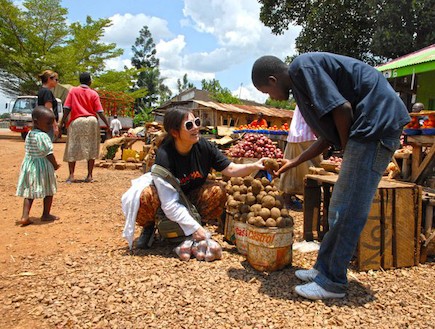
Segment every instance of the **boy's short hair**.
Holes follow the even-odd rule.
[[[254,62],[252,70],[251,77],[253,83],[256,88],[268,85],[269,83],[268,77],[272,75],[276,75],[282,72],[283,68],[287,65],[281,60],[277,57],[268,55],[267,56],[263,56],[259,58]]]
[[[53,116],[54,118],[54,113],[49,109],[42,105],[39,105],[34,108],[32,112],[32,120],[36,120],[41,118],[45,116]]]

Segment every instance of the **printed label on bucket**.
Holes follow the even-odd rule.
[[[238,250],[240,254],[246,255],[247,251],[247,246],[248,240],[247,242],[248,232],[248,228],[246,223],[240,222],[235,222],[234,227],[236,241],[236,245]]]
[[[248,243],[252,243],[266,247],[270,248],[283,247],[288,246],[292,244],[292,236],[293,228],[259,228],[248,224]]]

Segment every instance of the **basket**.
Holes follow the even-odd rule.
[[[231,244],[235,244],[236,238],[235,239],[234,225],[235,223],[233,214],[227,211],[226,214],[225,224],[224,229],[224,240]]]

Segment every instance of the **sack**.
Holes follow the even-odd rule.
[[[199,213],[196,208],[185,195],[180,186],[178,181],[167,169],[163,167],[158,165],[154,165],[151,170],[151,173],[167,181],[176,189],[180,196],[180,202],[188,209],[191,216],[201,225],[201,217]],[[155,220],[157,229],[162,237],[168,239],[177,239],[181,237],[185,237],[185,235],[179,224],[168,219],[160,207],[157,211]]]
[[[199,261],[205,261],[210,262],[216,260],[222,259],[222,248],[219,243],[211,238],[210,232],[206,232],[207,239],[197,242],[193,241],[193,239],[189,238],[184,241],[178,246],[173,251],[179,256],[180,260],[187,261],[192,258],[195,258]]]
[[[161,236],[166,239],[176,239],[185,237],[184,231],[181,228],[179,224],[167,218],[160,206],[157,211],[155,216],[155,220],[156,226]],[[196,216],[191,216],[201,225],[201,219],[198,212],[197,213],[195,208]],[[195,207],[192,205],[193,209]]]

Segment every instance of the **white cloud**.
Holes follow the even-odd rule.
[[[121,57],[116,57],[118,58],[113,58],[108,60],[107,59],[105,63],[106,65],[106,69],[109,70],[121,71],[125,69],[124,68],[126,65],[129,69],[130,68],[132,67],[130,59],[124,59]]]
[[[261,104],[264,104],[266,100],[269,96],[260,92],[255,88],[253,84],[248,84],[250,85],[244,86],[243,85],[235,90],[231,91],[233,95],[240,98],[241,99],[251,100]]]
[[[219,46],[225,48],[233,54],[232,62],[239,62],[244,60],[244,55],[250,54],[250,56],[257,57],[267,53],[282,57],[293,54],[294,52],[294,40],[300,31],[300,27],[290,27],[290,30],[279,36],[272,34],[269,28],[264,26],[259,19],[260,5],[257,1],[246,0],[242,1],[224,0],[202,1],[204,0],[185,0],[184,14],[192,26],[199,31],[210,34],[218,40]]]
[[[156,50],[157,54],[156,55],[159,59],[160,66],[166,69],[180,69],[183,65],[182,52],[186,45],[185,39],[183,35],[178,35],[176,38],[168,41],[161,40],[156,46]]]
[[[168,23],[165,19],[139,14],[135,15],[129,14],[121,15],[117,14],[111,17],[113,25],[106,30],[104,41],[117,43],[118,46],[124,48],[125,52],[122,58],[108,61],[108,67],[122,69],[125,65],[129,66],[129,60],[132,56],[131,48],[139,34],[140,29],[144,26],[148,26],[156,44],[157,56],[160,61],[160,69],[162,76],[166,78],[165,82],[175,94],[176,90],[176,80],[182,78],[186,72],[190,81],[200,88],[200,80],[217,78],[223,87],[234,89],[243,81],[246,85],[242,90],[242,98],[251,99],[263,102],[267,98],[250,85],[250,68],[255,59],[266,54],[271,54],[283,58],[288,55],[294,54],[294,41],[300,30],[300,27],[292,27],[282,35],[274,35],[259,21],[260,4],[253,0],[211,0],[207,1],[199,0],[184,0],[183,17],[178,21],[181,31],[169,31]],[[206,35],[213,41],[206,44]],[[194,37],[202,34],[199,41]]]
[[[162,39],[164,39],[172,36],[172,34],[168,28],[168,23],[166,20],[156,17],[149,16],[142,14],[133,15],[128,13],[123,15],[117,14],[109,18],[113,24],[106,29],[103,41],[111,43],[112,42],[116,43],[119,47],[130,49],[139,35],[140,30],[145,26],[147,26],[152,36],[155,43]]]

